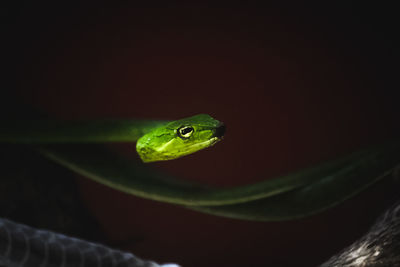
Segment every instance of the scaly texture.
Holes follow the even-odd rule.
[[[400,266],[400,201],[384,213],[371,228],[369,232],[362,237],[357,241],[321,265],[321,267],[396,267]]]
[[[16,223],[5,219],[0,219],[0,266],[15,267],[115,267],[163,267],[154,262],[142,260],[132,254],[118,250],[112,249],[103,245],[86,241],[45,230],[38,230],[25,225]],[[163,266],[178,267],[178,265],[172,264]]]

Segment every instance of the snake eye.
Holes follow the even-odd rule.
[[[194,131],[193,127],[189,126],[183,126],[179,128],[178,128],[177,132],[179,137],[183,139],[186,139],[190,137]]]

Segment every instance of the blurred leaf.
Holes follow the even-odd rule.
[[[399,160],[398,146],[393,152],[392,145],[381,147],[377,146],[310,168],[288,175],[254,184],[224,189],[211,188],[174,179],[156,171],[146,165],[126,159],[113,153],[98,145],[81,145],[77,146],[65,145],[52,145],[50,146],[43,146],[39,149],[45,156],[82,175],[120,191],[137,196],[159,201],[192,206],[207,206],[196,208],[196,210],[227,216],[238,213],[238,217],[254,215],[255,220],[260,216],[270,219],[274,217],[294,217],[319,210],[337,203],[361,190],[376,180],[378,176],[392,168]],[[246,202],[250,203],[235,205],[227,205]],[[214,208],[209,206],[219,206],[226,205]],[[265,206],[269,209],[261,208]]]
[[[240,219],[264,221],[277,221],[293,219],[313,214],[324,210],[336,205],[360,192],[383,177],[391,173],[396,166],[400,163],[400,146],[397,142],[378,149],[373,150],[350,164],[346,167],[339,169],[331,175],[324,177],[308,185],[292,191],[267,198],[246,203],[213,207],[188,207],[198,211],[221,216]]]

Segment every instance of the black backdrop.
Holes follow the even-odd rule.
[[[183,178],[221,186],[238,185],[270,178],[399,134],[398,61],[397,21],[394,7],[378,5],[314,5],[209,7],[199,4],[177,6],[162,4],[151,7],[93,3],[75,5],[67,2],[41,3],[27,1],[3,7],[2,62],[3,69],[2,116],[29,116],[25,109],[32,108],[54,117],[68,119],[83,118],[120,117],[173,119],[206,112],[228,125],[226,139],[214,148],[174,162],[157,163],[153,166]],[[176,207],[139,199],[119,193],[79,177],[75,177],[85,204],[111,242],[144,257],[162,261],[176,261],[186,266],[313,266],[321,262],[363,233],[384,207],[395,199],[398,190],[382,183],[348,202],[320,215],[293,222],[275,223],[244,222],[199,214]],[[122,151],[133,151],[130,145],[119,147]]]

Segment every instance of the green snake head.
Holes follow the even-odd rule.
[[[195,152],[213,145],[222,139],[225,132],[225,125],[217,120],[206,114],[200,114],[191,117],[166,123],[165,125],[156,128],[141,137],[137,142],[136,149],[143,162],[151,162],[175,159]]]

